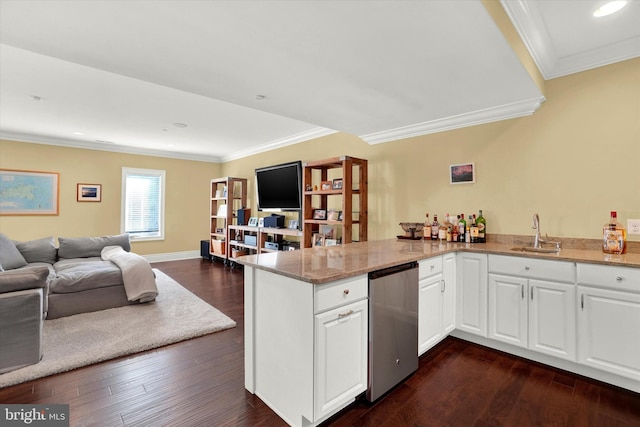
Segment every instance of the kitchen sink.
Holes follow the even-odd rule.
[[[524,247],[515,247],[510,249],[513,251],[533,252],[536,253],[558,253],[560,252],[560,248],[546,248],[526,246]]]

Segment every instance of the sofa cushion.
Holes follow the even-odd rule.
[[[49,268],[42,266],[37,266],[37,267],[14,269],[0,272],[0,293],[5,293],[23,290],[42,288],[46,289],[48,276],[49,276]]]
[[[53,237],[47,237],[39,239],[23,242],[16,242],[16,246],[24,258],[28,263],[39,262],[45,262],[49,264],[53,264],[56,262],[57,254]]]
[[[25,266],[27,262],[16,246],[12,240],[2,233],[0,233],[0,263],[5,270],[9,270]]]
[[[100,257],[102,249],[106,246],[120,246],[126,251],[130,251],[130,247],[129,234],[125,234],[97,237],[72,238],[58,237],[59,244],[58,257],[61,259],[84,258],[91,257]]]
[[[58,294],[79,292],[99,288],[113,286],[123,286],[122,272],[118,266],[110,261],[105,261],[98,257],[83,258],[65,259],[59,261],[53,266],[56,272],[56,276],[50,281],[50,292]]]

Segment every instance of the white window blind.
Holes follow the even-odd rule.
[[[164,238],[164,189],[165,171],[159,170],[122,168],[122,219],[121,224],[122,232],[129,233],[132,240],[156,240]]]

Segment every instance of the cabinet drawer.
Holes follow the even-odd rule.
[[[419,277],[420,279],[434,275],[442,272],[443,266],[442,260],[442,256],[438,256],[431,258],[418,261],[419,267]]]
[[[573,262],[547,260],[522,257],[516,257],[497,255],[489,255],[489,260],[488,267],[490,273],[495,273],[541,279],[563,282],[575,283],[575,268]]]
[[[314,289],[314,313],[317,313],[359,300],[368,298],[368,277],[366,275],[347,279],[327,284],[316,285]]]
[[[640,293],[640,268],[634,268],[577,263],[577,280],[579,284],[611,288],[612,289]]]

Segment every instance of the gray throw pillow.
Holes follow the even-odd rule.
[[[9,270],[25,266],[27,262],[23,256],[17,248],[13,241],[4,234],[0,232],[0,262],[5,270]]]
[[[39,262],[43,262],[53,264],[56,262],[56,254],[57,254],[53,237],[48,237],[40,239],[24,242],[16,242],[16,246],[24,258],[28,263]]]
[[[93,257],[100,257],[102,249],[106,246],[121,246],[125,251],[130,252],[130,247],[129,234],[125,234],[99,237],[71,238],[58,237],[59,242],[58,257],[62,259]]]

